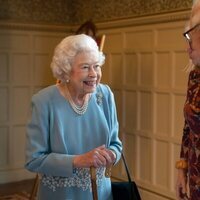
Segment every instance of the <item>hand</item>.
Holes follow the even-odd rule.
[[[176,185],[176,195],[178,200],[186,200],[188,199],[187,192],[187,177],[186,173],[184,169],[178,169],[178,175]]]
[[[114,152],[113,154],[113,151],[106,148],[105,145],[102,145],[84,154],[75,156],[73,163],[74,167],[95,167],[95,168],[99,167],[103,167],[108,166],[114,163],[116,159],[116,156]]]

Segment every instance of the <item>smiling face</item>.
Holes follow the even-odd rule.
[[[199,30],[195,30],[193,31],[192,31],[190,35],[191,39],[190,44],[188,47],[188,52],[189,56],[192,61],[194,65],[200,67],[200,32]]]
[[[190,41],[188,51],[189,56],[193,63],[196,67],[200,67],[200,1],[195,1],[192,8],[191,15],[189,23],[190,30],[187,31],[190,38]]]
[[[72,64],[72,69],[70,75],[70,82],[68,83],[68,87],[72,95],[77,96],[83,96],[89,93],[90,93],[94,92],[101,79],[102,74],[101,70],[101,66],[99,64],[99,54],[91,51],[86,51],[88,52],[84,52],[78,53],[75,57],[74,61]]]

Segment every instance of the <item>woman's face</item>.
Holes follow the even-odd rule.
[[[72,64],[72,69],[70,74],[70,78],[69,87],[74,94],[79,95],[85,95],[85,94],[94,92],[101,79],[102,74],[100,65],[99,64],[99,58],[97,53],[96,52],[88,51],[89,52],[84,52],[78,53],[75,57],[74,61]]]
[[[200,31],[193,31],[195,32],[191,33],[191,40],[190,44],[188,48],[188,53],[190,58],[195,66],[199,66],[200,68]]]
[[[189,44],[188,49],[188,54],[190,58],[195,66],[200,66],[200,31],[199,27],[200,29],[200,24],[194,22],[194,20],[192,21],[193,23],[191,24],[192,28],[186,32],[188,34],[184,35],[188,40]],[[194,25],[195,24],[197,25]]]

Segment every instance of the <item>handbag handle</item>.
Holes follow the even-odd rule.
[[[127,164],[124,156],[123,151],[121,155],[122,157],[122,158],[125,168],[128,179],[129,183],[133,182],[132,181],[131,178]]]
[[[141,200],[141,198],[139,192],[137,188],[137,184],[136,186],[135,182],[132,182],[128,167],[126,162],[125,157],[122,151],[121,155],[125,168],[127,175],[128,179],[129,191],[129,199],[133,199],[132,200],[134,199]]]

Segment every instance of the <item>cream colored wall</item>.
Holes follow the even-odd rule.
[[[55,46],[65,34],[58,32],[51,33],[43,31],[21,31],[6,29],[0,31],[0,150],[0,183],[15,181],[33,177],[33,175],[24,170],[25,152],[25,127],[28,119],[28,115],[31,96],[38,90],[46,86],[55,82],[51,74],[51,71],[49,66],[53,50]]]
[[[112,88],[115,94],[120,122],[120,135],[123,141],[125,154],[133,179],[135,179],[140,189],[143,200],[160,200],[175,199],[175,184],[176,172],[174,165],[179,156],[181,138],[183,123],[182,111],[185,98],[187,79],[188,74],[183,70],[188,63],[188,57],[185,50],[186,46],[182,33],[184,29],[185,20],[180,21],[149,24],[137,25],[130,27],[105,29],[101,32],[106,34],[105,47],[105,51],[107,59],[105,66],[103,66],[103,82],[108,83]],[[113,172],[113,177],[121,179],[126,179],[125,171],[121,165],[117,165]]]
[[[174,162],[178,159],[183,122],[182,109],[185,97],[187,77],[187,73],[182,70],[189,61],[185,52],[185,42],[182,37],[182,33],[187,13],[182,16],[177,16],[167,15],[164,17],[150,17],[121,21],[116,21],[98,24],[101,33],[106,33],[105,49],[107,59],[104,67],[103,65],[103,78],[102,82],[108,83],[112,88],[115,94],[117,104],[120,127],[120,136],[123,141],[125,154],[132,176],[136,181],[140,189],[143,200],[160,200],[175,199],[174,185],[176,172],[174,168]],[[21,29],[21,31],[11,27],[0,30],[0,136],[0,183],[10,182],[32,177],[33,175],[24,170],[25,124],[26,126],[30,101],[32,94],[36,91],[50,84],[54,83],[49,66],[53,49],[60,39],[66,35],[64,29],[51,33],[45,30],[31,31]],[[124,170],[121,165],[117,165],[113,171],[113,177],[121,179],[126,179]]]

